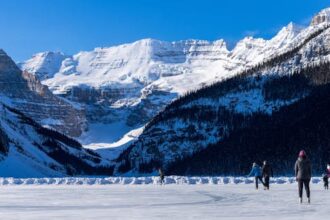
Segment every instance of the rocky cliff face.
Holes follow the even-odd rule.
[[[54,128],[59,131],[71,136],[79,136],[82,132],[85,126],[85,115],[83,110],[76,108],[68,102],[57,97],[50,92],[47,87],[41,84],[35,75],[30,74],[26,71],[22,72],[11,59],[3,50],[0,50],[0,94],[3,100],[7,100],[7,104],[18,109],[44,126],[48,126]]]
[[[315,16],[314,17],[312,20],[311,25],[317,25],[325,22],[329,22],[330,20],[330,8],[326,8],[328,9],[325,9],[320,12]]]

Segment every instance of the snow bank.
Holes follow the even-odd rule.
[[[0,178],[0,185],[110,185],[114,184],[121,185],[153,185],[159,184],[159,177],[152,176],[150,177],[115,177],[93,178],[74,177],[58,178]],[[165,178],[165,184],[192,185],[197,185],[205,184],[216,185],[239,184],[250,184],[254,183],[253,178],[239,177],[198,177],[176,176],[169,176]],[[296,183],[295,178],[293,177],[277,177],[275,178],[271,178],[271,184],[292,184]],[[317,184],[322,183],[322,177],[315,177],[311,179],[313,184]]]

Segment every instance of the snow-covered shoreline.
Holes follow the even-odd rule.
[[[0,186],[11,185],[115,185],[154,185],[159,184],[159,177],[152,176],[150,177],[105,177],[101,178],[75,177],[53,178],[0,178]],[[253,178],[241,177],[199,177],[177,176],[169,176],[165,178],[165,184],[190,185],[200,185],[207,184],[211,185],[244,184],[250,184],[254,183]],[[292,184],[296,183],[295,178],[293,177],[275,177],[270,180],[271,184]],[[322,183],[322,177],[313,177],[311,182],[314,184],[318,184]]]

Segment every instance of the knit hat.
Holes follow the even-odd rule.
[[[299,157],[306,157],[306,154],[304,150],[301,150],[299,153]]]

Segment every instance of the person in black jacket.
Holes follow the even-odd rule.
[[[165,184],[164,177],[165,179],[165,176],[162,168],[159,168],[158,171],[159,172],[160,184],[161,185]]]
[[[262,171],[262,175],[264,179],[264,182],[265,190],[269,190],[270,181],[270,177],[273,177],[273,172],[272,168],[267,161],[264,161],[263,164]]]
[[[329,180],[328,180],[330,176],[330,163],[328,163],[327,166],[325,173],[323,175],[323,179],[324,187],[327,191],[328,190],[329,182]]]
[[[324,173],[323,176],[324,189],[327,190],[328,190],[329,182],[328,180],[329,178],[327,173]]]
[[[295,173],[296,179],[298,183],[298,188],[300,203],[302,203],[303,185],[305,188],[308,200],[308,203],[310,203],[310,188],[309,186],[312,174],[312,172],[311,161],[308,159],[306,154],[304,150],[301,150],[299,154],[299,156],[295,164]]]

